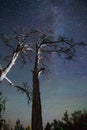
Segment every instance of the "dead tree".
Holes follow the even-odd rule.
[[[37,37],[37,41],[32,45],[34,46],[33,49],[34,49],[33,54],[34,52],[33,59],[34,59],[33,66],[34,67],[32,71],[33,79],[33,89],[32,106],[32,121],[31,126],[32,124],[32,130],[43,130],[42,115],[41,101],[40,94],[40,84],[39,79],[40,81],[39,76],[40,78],[41,74],[45,74],[45,76],[48,72],[49,68],[49,62],[51,58],[51,55],[54,53],[58,54],[58,56],[61,56],[66,59],[71,60],[72,60],[74,56],[75,57],[76,53],[76,49],[78,46],[82,46],[86,45],[82,42],[75,43],[71,38],[70,40],[64,37],[61,37],[57,40],[53,40],[53,38],[48,36],[49,35],[44,34],[40,34],[39,37],[38,39]],[[37,33],[36,31],[35,34]]]

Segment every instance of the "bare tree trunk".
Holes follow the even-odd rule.
[[[33,75],[33,97],[32,101],[33,99],[32,104],[32,130],[43,130],[42,117],[41,101],[40,94],[40,85],[38,75],[38,47],[36,44],[36,52],[35,63]]]

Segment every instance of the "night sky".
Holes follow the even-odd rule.
[[[61,35],[64,35],[69,38],[73,38],[76,41],[82,41],[86,43],[87,43],[87,0],[13,0],[15,1],[9,0],[0,0],[0,33],[9,34],[11,33],[13,28],[24,28],[29,30],[38,29],[46,31],[53,30],[53,34],[55,38]],[[83,48],[78,49],[77,55],[71,63],[71,61],[67,62],[60,58],[53,56],[53,60],[54,64],[50,67],[52,71],[52,73],[49,77],[49,79],[41,79],[41,94],[43,113],[43,119],[44,125],[47,121],[51,121],[55,118],[60,119],[63,115],[63,114],[67,109],[70,113],[76,110],[80,110],[87,109],[87,47]],[[31,103],[28,107],[26,97],[20,93],[17,92],[14,88],[10,88],[7,82],[3,81],[0,85],[0,91],[3,91],[3,93],[7,98],[8,99],[6,105],[6,111],[4,117],[9,121],[10,119],[13,125],[15,121],[18,117],[21,120],[24,125],[26,125],[30,124],[31,114]],[[32,77],[31,72],[29,68],[29,65],[25,65],[25,67],[21,69],[19,61],[17,61],[15,65],[8,75],[9,78],[16,83],[20,84],[21,82],[25,82],[25,81],[31,84]],[[4,54],[8,55],[9,49],[5,48],[4,49],[3,43],[0,42],[0,55],[4,55]],[[5,64],[0,59],[0,63],[3,67]]]

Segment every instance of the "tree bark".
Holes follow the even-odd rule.
[[[41,105],[40,92],[39,84],[39,80],[37,76],[33,75],[33,96],[32,109],[32,130],[43,130],[42,120],[42,116]]]

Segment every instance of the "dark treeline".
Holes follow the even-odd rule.
[[[21,123],[19,119],[17,119],[15,124],[13,128],[11,126],[10,121],[8,124],[4,119],[2,126],[1,124],[1,129],[0,130],[31,130],[30,126],[29,126],[25,128]]]
[[[85,110],[83,111],[77,111],[73,112],[69,117],[69,115],[67,111],[65,112],[63,117],[62,120],[58,120],[54,119],[53,122],[49,123],[49,121],[46,125],[45,130],[87,130],[87,111]]]

